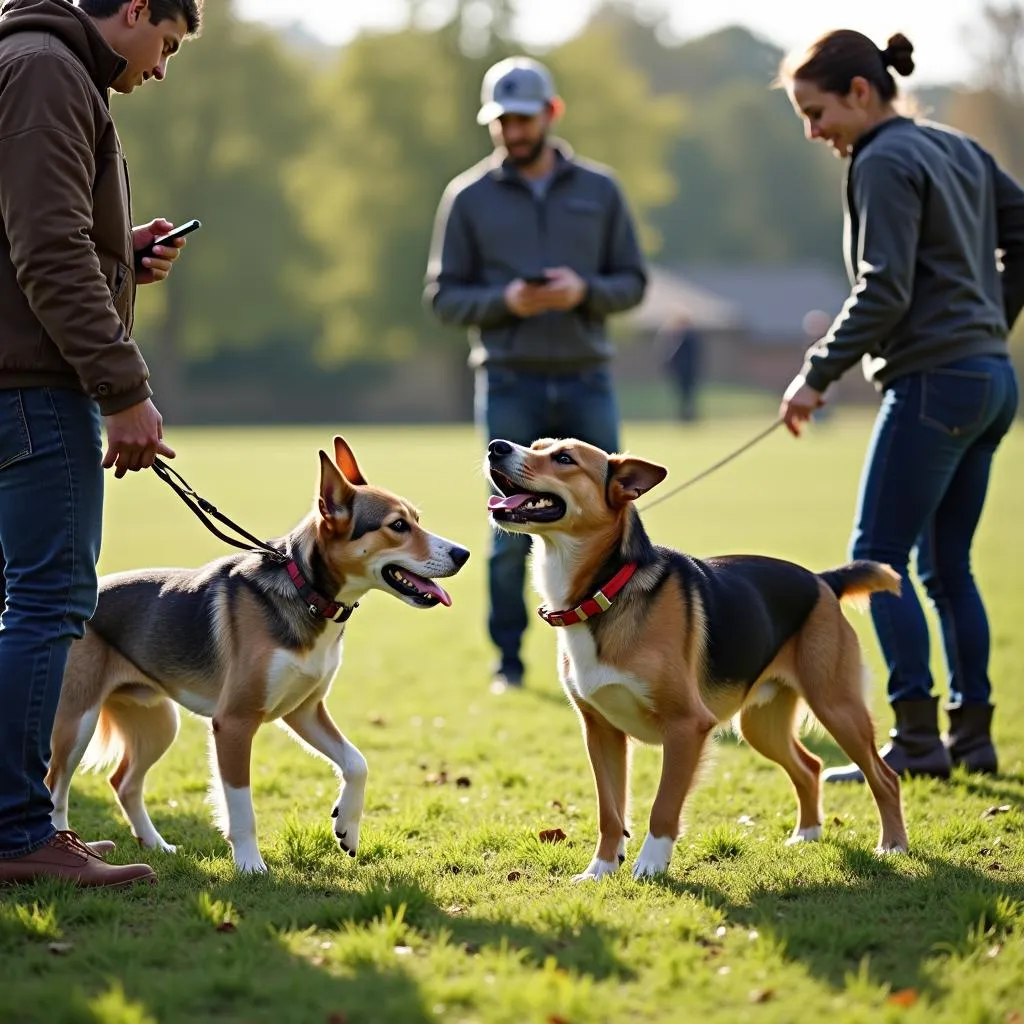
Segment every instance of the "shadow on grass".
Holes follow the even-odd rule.
[[[929,856],[909,855],[915,874],[897,868],[907,860],[880,856],[836,839],[827,841],[840,851],[843,883],[797,883],[787,888],[754,888],[740,905],[718,888],[665,877],[652,882],[676,894],[693,896],[720,910],[731,924],[758,931],[762,937],[776,943],[787,959],[801,963],[815,976],[837,989],[845,989],[851,976],[863,968],[872,982],[897,989],[912,987],[931,995],[942,995],[941,980],[925,964],[943,954],[966,953],[996,945],[1000,936],[1024,926],[1024,882],[1003,880],[981,871]]]
[[[113,804],[91,794],[73,794],[73,826],[88,838],[114,838],[118,845],[112,860],[146,859],[158,870],[159,885],[119,892],[79,891],[65,883],[43,882],[0,894],[0,956],[8,967],[0,994],[0,1020],[65,1024],[113,1019],[239,1022],[311,1021],[332,1024],[386,1021],[420,1024],[437,1019],[437,1012],[417,977],[415,962],[427,953],[449,967],[455,958],[510,954],[534,969],[553,964],[575,975],[626,980],[634,976],[618,955],[624,940],[615,928],[592,919],[585,909],[545,915],[535,928],[505,915],[477,914],[440,903],[429,882],[388,866],[387,859],[350,866],[329,835],[304,830],[277,870],[266,876],[237,876],[226,859],[226,843],[207,818],[174,812],[174,819],[156,823],[179,854],[139,854]]]

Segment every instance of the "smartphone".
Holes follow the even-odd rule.
[[[201,222],[197,219],[193,219],[177,227],[167,234],[155,240],[143,249],[137,251],[135,257],[136,266],[141,267],[142,258],[152,257],[154,247],[168,245],[172,243],[177,239],[187,235],[202,227]]]
[[[524,275],[523,279],[527,284],[543,286],[547,284],[549,280],[546,274],[531,274],[527,275]]]

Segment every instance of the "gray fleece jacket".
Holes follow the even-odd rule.
[[[470,366],[496,365],[553,372],[571,372],[611,360],[614,351],[605,329],[606,317],[639,304],[646,290],[647,274],[631,216],[619,187],[609,171],[594,163],[576,158],[564,143],[558,142],[554,175],[539,198],[508,162],[493,154],[455,179],[446,188],[437,213],[427,275],[425,301],[442,323],[470,327]],[[569,266],[587,282],[587,293],[579,306],[567,312],[554,311],[528,318],[517,318],[507,307],[502,293],[513,279],[540,273],[545,267]]]
[[[810,387],[822,392],[860,359],[866,376],[880,389],[899,376],[938,367],[969,356],[1007,353],[1007,335],[1024,305],[1024,191],[977,142],[943,125],[897,117],[880,125],[859,140],[848,167],[845,194],[845,255],[852,293],[826,336],[808,350],[803,372]],[[997,249],[1002,250],[1002,272],[997,261]]]

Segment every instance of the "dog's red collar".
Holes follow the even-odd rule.
[[[307,610],[312,617],[321,617],[340,623],[345,623],[358,606],[358,602],[351,606],[336,602],[328,601],[311,586],[305,578],[295,560],[290,560],[286,565],[287,572],[303,600],[307,602]]]
[[[553,612],[542,606],[537,611],[542,619],[553,626],[560,627],[573,625],[587,620],[609,608],[618,594],[635,573],[638,567],[636,562],[625,564],[606,585],[601,588],[592,596],[573,609]]]

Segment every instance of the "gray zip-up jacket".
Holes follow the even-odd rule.
[[[611,360],[614,350],[604,328],[607,316],[637,306],[646,291],[647,273],[628,207],[612,174],[597,164],[576,158],[563,142],[556,143],[556,168],[543,197],[539,199],[513,168],[496,153],[453,180],[445,190],[437,214],[427,274],[425,301],[442,323],[470,327],[470,366],[493,365],[567,373]],[[504,290],[511,281],[557,266],[569,266],[587,282],[587,294],[578,308],[519,319],[504,302]]]
[[[848,167],[845,192],[845,255],[852,293],[826,336],[808,350],[803,372],[810,387],[822,392],[857,361],[862,359],[866,378],[881,389],[898,376],[934,368],[966,357],[1008,353],[1007,336],[1024,304],[1024,191],[980,145],[959,132],[941,125],[898,117],[883,123],[859,140]],[[997,263],[997,249],[1002,250],[1002,274]]]

